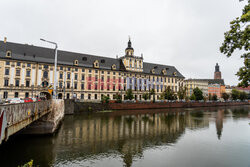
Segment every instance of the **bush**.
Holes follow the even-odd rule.
[[[110,98],[109,97],[104,95],[101,99],[101,102],[104,103],[109,103]]]
[[[116,93],[116,95],[114,97],[115,100],[116,98],[115,102],[117,103],[121,103],[122,101],[122,96],[120,94]]]

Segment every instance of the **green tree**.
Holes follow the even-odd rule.
[[[143,95],[142,96],[144,100],[148,100],[149,98],[149,93],[143,93]]]
[[[114,97],[114,99],[116,99],[115,103],[116,102],[117,103],[121,103],[122,102],[122,98],[121,94],[117,93],[116,93]]]
[[[109,103],[110,98],[109,97],[104,95],[103,97],[102,95],[101,102],[104,103]]]
[[[247,99],[247,94],[244,92],[240,92],[239,95],[239,99],[243,101],[243,100]]]
[[[222,98],[226,101],[229,99],[230,95],[229,94],[224,92],[223,94],[222,92]]]
[[[230,22],[230,30],[224,33],[224,35],[225,39],[220,48],[221,53],[225,54],[228,57],[230,57],[236,49],[242,50],[243,49],[244,50],[242,55],[240,57],[244,59],[244,66],[240,68],[236,75],[239,77],[240,84],[239,82],[238,86],[247,87],[248,87],[250,80],[250,66],[249,62],[250,54],[249,50],[250,48],[249,44],[250,36],[250,27],[249,23],[250,19],[250,0],[248,0],[248,3],[243,9],[241,17],[237,17],[237,18]]]
[[[153,97],[153,102],[155,102],[155,89],[151,89],[149,95],[150,93],[150,100],[152,95]]]
[[[196,98],[193,92],[191,96],[190,95],[190,100],[196,100]]]
[[[209,92],[209,96],[208,99],[211,100],[212,100],[212,96]]]
[[[182,88],[184,87],[180,87],[178,92],[177,93],[180,100],[181,98],[181,100],[186,98],[186,95],[187,87]]]
[[[216,94],[215,93],[212,97],[213,102],[214,101],[217,101],[218,99]]]
[[[125,94],[125,99],[130,100],[134,99],[133,93],[131,89],[128,89]]]
[[[203,94],[203,93],[197,86],[194,90],[193,88],[193,93],[195,96],[195,100],[199,101],[197,100],[203,100],[204,99]]]
[[[177,98],[175,94],[174,95],[173,89],[172,91],[169,85],[167,88],[162,94],[163,99],[172,100],[178,99]]]
[[[234,89],[232,89],[232,99],[235,100],[239,99],[240,93],[238,90]]]

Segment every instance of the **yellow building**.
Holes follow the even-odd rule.
[[[142,94],[151,90],[151,89],[155,89],[156,94],[155,95],[158,100],[161,94],[168,86],[177,93],[180,86],[183,86],[183,75],[173,66],[162,65],[143,62],[143,56],[135,56],[130,39],[128,45],[125,51],[125,56],[117,58],[110,58],[85,54],[76,53],[58,50],[58,65],[56,74],[58,79],[57,92],[58,98],[63,98],[67,99],[72,98],[76,98],[86,100],[100,100],[103,95],[109,96],[112,101],[116,93],[120,93],[124,100],[125,90],[132,89],[136,100],[142,100]],[[48,92],[48,87],[53,86],[54,70],[54,50],[52,49],[30,45],[0,41],[0,98],[4,99],[17,97],[21,98],[30,97],[37,97],[44,93]]]
[[[193,92],[193,88],[194,89],[197,87],[202,90],[203,94],[203,96],[208,96],[208,85],[209,81],[204,79],[188,79],[184,81],[184,85],[186,86],[187,90],[187,96],[191,97],[189,96],[191,96]]]

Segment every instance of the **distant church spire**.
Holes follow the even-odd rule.
[[[215,72],[220,72],[218,63],[216,63],[215,70]]]
[[[221,79],[221,74],[218,63],[216,63],[214,75],[214,79]]]

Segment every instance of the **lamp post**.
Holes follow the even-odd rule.
[[[45,42],[50,43],[55,45],[55,55],[54,70],[54,88],[53,99],[57,99],[57,92],[56,88],[57,84],[57,46],[58,48],[57,43],[43,39],[41,38],[40,40]]]

